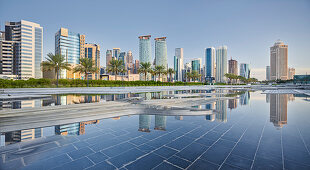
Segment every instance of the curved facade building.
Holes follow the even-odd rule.
[[[167,52],[166,37],[163,37],[159,38],[155,38],[155,65],[158,66],[164,66],[166,70],[167,68]]]
[[[242,63],[240,65],[240,76],[247,78],[247,79],[250,78],[250,72],[249,65],[250,64]]]
[[[151,43],[150,39],[151,35],[148,35],[144,36],[139,36],[139,62],[142,63],[142,62],[145,63],[147,62],[152,63],[151,60]],[[140,74],[140,80],[144,80],[144,75]],[[147,76],[147,80],[151,80],[151,76],[149,73]]]

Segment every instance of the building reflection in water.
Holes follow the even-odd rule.
[[[216,112],[217,110],[216,116],[216,120],[220,122],[227,122],[227,100],[219,100],[221,101],[216,101]]]
[[[139,115],[139,127],[138,131],[145,132],[150,132],[151,119],[151,115]]]
[[[166,116],[160,115],[155,115],[155,126],[154,130],[160,130],[165,131],[166,129]]]
[[[231,110],[237,108],[237,99],[229,99],[228,102],[228,108]]]
[[[34,139],[37,138],[39,138],[43,136],[43,129],[41,128],[36,128],[34,129],[30,129],[17,131],[9,132],[5,133],[4,137],[5,139],[5,145],[13,144],[19,142],[21,142]]]
[[[289,97],[289,95],[287,94],[269,94],[270,96],[270,122],[272,122],[275,127],[280,128],[287,124],[287,105]]]
[[[183,120],[183,116],[175,116],[175,119],[178,120]]]
[[[246,92],[240,95],[240,99],[239,102],[240,100],[240,105],[248,105],[250,100],[250,93],[251,92],[247,91]]]
[[[99,120],[93,120],[91,121],[85,121],[77,123],[67,124],[63,125],[59,125],[55,126],[55,134],[60,135],[65,135],[63,136],[70,135],[81,135],[85,134],[85,125],[92,124],[98,124],[99,122]]]

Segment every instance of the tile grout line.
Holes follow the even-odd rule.
[[[298,130],[300,136],[303,142],[305,147],[308,152],[309,156],[310,154],[309,148],[308,148],[302,135],[299,128],[297,127],[296,127]]]
[[[250,169],[253,169],[254,164],[258,149],[259,149],[261,140],[264,132],[265,128],[266,125],[268,120],[266,119],[264,126],[262,130],[262,131],[258,144],[256,151],[254,155],[253,161],[251,165]]]

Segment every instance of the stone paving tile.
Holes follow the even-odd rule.
[[[257,150],[257,145],[255,145],[247,143],[242,142],[238,142],[235,148],[233,149],[232,153],[248,159],[253,160],[256,152]]]
[[[184,169],[188,167],[191,163],[191,162],[176,156],[171,156],[173,157],[170,157],[167,161],[175,165]]]
[[[124,165],[136,160],[137,159],[142,156],[146,154],[145,153],[135,148],[131,149],[115,157],[108,159],[108,161],[112,163],[115,166],[119,168],[123,166]]]
[[[232,165],[236,167],[238,167],[242,169],[250,169],[253,162],[254,161],[238,156],[239,155],[230,154],[226,160],[225,163]]]
[[[105,141],[103,140],[114,138],[115,136],[111,134],[102,134],[102,135],[91,138],[89,138],[85,140],[84,141],[90,144],[90,145],[95,144],[101,141]]]
[[[124,167],[127,168],[129,170],[134,169],[132,170],[143,169],[151,169],[155,167],[161,163],[164,159],[161,157],[155,154],[150,153],[150,154],[147,155],[126,166]]]
[[[29,165],[22,169],[29,170],[33,170],[38,169],[36,170],[43,169],[51,169],[63,164],[73,161],[68,157],[67,153],[62,155],[58,156],[50,158],[51,159],[47,159],[40,161],[34,162],[34,163]]]
[[[42,152],[37,153],[25,156],[23,159],[26,165],[30,164],[31,163],[36,161],[40,161],[45,159],[49,159],[49,158],[64,154],[68,152],[70,152],[76,150],[74,146],[70,144],[62,147],[56,148],[58,149],[53,149]]]
[[[86,156],[90,159],[90,160],[96,164],[105,160],[109,158],[109,157],[104,154],[103,153],[99,151],[100,152],[97,152]]]
[[[176,153],[179,152],[175,150],[164,146],[154,151],[153,153],[157,154],[165,158],[169,158],[170,157]]]
[[[99,151],[107,148],[118,144],[122,142],[122,141],[117,139],[111,138],[113,139],[106,139],[93,145],[88,146],[95,151]]]
[[[38,145],[30,148],[24,148],[20,150],[18,150],[14,152],[10,152],[5,154],[5,158],[7,161],[23,157],[32,154],[44,151],[51,149],[54,149],[59,148],[57,144],[55,142],[51,142],[42,145]]]
[[[101,152],[110,157],[113,157],[118,155],[131,149],[135,147],[133,144],[126,142],[124,143],[122,143],[111,147],[103,150]]]
[[[199,170],[204,169],[213,170],[217,170],[219,167],[219,165],[217,165],[208,161],[200,159],[199,159],[193,163],[188,169],[189,170]]]
[[[193,161],[197,159],[202,153],[206,151],[209,147],[202,145],[198,143],[195,142],[191,144],[184,148],[183,150],[176,154],[178,156],[182,158],[185,158],[186,160]]]
[[[78,149],[79,149],[89,146],[90,144],[84,141],[77,141],[79,142],[75,142],[71,144],[73,145]]]
[[[95,152],[94,151],[87,147],[83,148],[80,148],[82,149],[77,150],[67,153],[73,160],[78,159],[80,158],[91,154]]]
[[[194,130],[189,133],[185,134],[186,137],[197,138],[201,137],[202,136],[208,132],[208,131],[204,129],[206,128],[201,127],[202,128],[198,128]]]
[[[16,159],[14,160],[2,162],[1,160],[0,165],[0,169],[3,170],[1,169],[6,170],[15,169],[19,169],[23,167],[24,167],[24,165],[21,159]]]
[[[152,170],[181,170],[181,168],[179,168],[166,162],[162,162],[159,166],[156,167]]]
[[[295,170],[293,169],[300,170],[309,170],[310,168],[310,166],[308,165],[302,164],[289,160],[284,159],[284,168],[289,170],[291,169]]]
[[[135,138],[129,141],[131,143],[137,146],[141,145],[149,141],[149,140],[146,139],[141,137],[136,137],[138,138]]]
[[[283,167],[282,162],[275,162],[268,159],[262,158],[260,157],[256,157],[255,161],[254,159],[253,169],[283,169]]]
[[[171,143],[166,144],[166,146],[168,146],[177,150],[181,150],[188,145],[193,142],[193,139],[192,138],[188,138],[188,137],[183,136],[175,140],[170,142]]]
[[[219,146],[220,145],[216,146],[213,146],[204,153],[201,157],[201,159],[207,160],[213,163],[220,165],[222,164],[231,151],[231,148],[227,148],[223,146]]]
[[[97,164],[86,169],[89,170],[115,170],[116,168],[112,165],[108,163],[105,161],[102,162]]]
[[[87,168],[94,165],[87,157],[83,157],[83,158],[78,159],[62,165],[58,166],[55,168],[52,169],[63,170],[70,170],[68,169],[81,170]]]
[[[298,163],[309,165],[310,165],[310,156],[308,152],[307,151],[303,151],[297,150],[294,148],[284,148],[283,153],[284,159],[286,159],[294,161]]]
[[[137,147],[137,148],[142,151],[149,152],[154,150],[157,148],[147,145],[148,144],[143,144]]]
[[[220,170],[242,170],[242,169],[229,164],[224,163],[221,167]]]

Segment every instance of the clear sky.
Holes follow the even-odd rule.
[[[68,28],[70,31],[86,35],[86,42],[99,44],[101,48],[101,65],[105,66],[105,53],[107,49],[119,48],[123,51],[133,50],[134,59],[138,59],[139,42],[138,35],[152,35],[153,59],[154,57],[154,37],[167,36],[168,57],[169,67],[173,66],[174,49],[180,47],[184,48],[184,57],[186,62],[193,58],[204,58],[204,48],[211,46],[216,47],[222,45],[228,45],[228,59],[232,58],[238,60],[239,63],[249,63],[252,70],[252,76],[265,80],[265,66],[269,64],[269,47],[273,45],[276,40],[280,39],[289,46],[289,67],[295,67],[298,74],[310,73],[310,0],[210,0],[102,0],[67,0],[52,0],[48,1],[36,0],[0,0],[0,29],[4,30],[5,21],[18,21],[22,19],[38,23],[44,28],[44,55],[50,52],[54,52],[54,35],[60,27]]]

